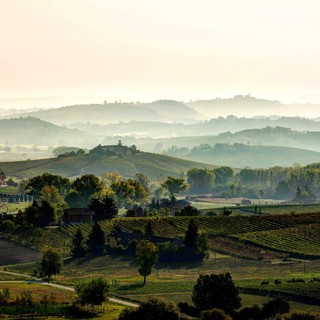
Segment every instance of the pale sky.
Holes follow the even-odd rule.
[[[0,98],[44,97],[49,96],[78,97],[102,97],[107,100],[138,101],[149,101],[159,99],[189,100],[231,96],[248,93],[259,98],[279,99],[284,102],[307,101],[320,102],[320,0],[312,0],[140,0],[0,0]]]

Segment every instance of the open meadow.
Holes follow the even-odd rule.
[[[281,260],[269,262],[262,262],[238,258],[226,255],[210,252],[210,257],[202,263],[178,263],[172,264],[158,263],[154,269],[145,286],[142,283],[142,278],[137,271],[138,267],[133,258],[103,256],[99,257],[89,256],[79,259],[65,259],[61,274],[54,277],[54,282],[62,285],[73,286],[77,283],[92,278],[103,277],[111,283],[111,295],[139,302],[152,297],[159,297],[174,303],[185,301],[191,302],[191,294],[196,280],[200,274],[204,274],[230,272],[237,286],[240,290],[243,301],[242,306],[248,306],[253,300],[261,304],[274,295],[281,294],[289,299],[293,310],[310,310],[320,312],[318,299],[320,290],[320,282],[313,279],[320,279],[320,260],[305,261],[301,260],[292,260],[285,263]],[[6,270],[14,272],[31,274],[36,267],[35,263],[27,263],[18,265],[7,265]],[[15,276],[10,277],[0,273],[0,281],[14,280]],[[292,282],[292,279],[300,279],[301,282]],[[275,281],[281,282],[275,285]],[[268,284],[261,284],[263,281]]]

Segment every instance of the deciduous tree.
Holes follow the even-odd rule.
[[[28,194],[32,195],[36,198],[38,198],[41,192],[45,186],[53,186],[57,188],[62,196],[65,196],[70,189],[70,183],[69,179],[61,177],[61,176],[49,174],[50,173],[45,173],[40,176],[32,177],[34,178],[29,179],[25,188]]]
[[[153,265],[156,263],[158,256],[158,251],[156,246],[151,242],[147,240],[142,240],[140,241],[139,241],[136,247],[136,257],[137,261],[140,266],[138,270],[141,276],[145,277],[144,278],[143,284],[146,284],[146,279],[151,273]]]
[[[106,188],[109,188],[112,184],[117,182],[123,180],[123,177],[116,171],[112,171],[114,172],[107,172],[102,175],[102,180]]]
[[[135,193],[135,187],[129,183],[130,182],[124,180],[120,180],[115,182],[110,185],[110,189],[114,192],[116,198],[117,206],[120,207],[124,206],[128,203],[132,203],[132,198],[134,197]]]
[[[99,278],[95,278],[97,279],[92,279],[89,281],[82,282],[76,285],[76,294],[77,296],[76,301],[82,305],[86,305],[97,306],[101,305],[102,303],[106,301],[108,290],[109,292],[109,285],[105,279]]]
[[[187,174],[188,178],[188,182],[190,186],[190,192],[193,193],[200,193],[198,194],[210,193],[212,188],[213,188],[215,176],[214,172],[211,170],[194,168],[189,170],[188,170]]]
[[[147,200],[149,196],[149,192],[147,188],[146,188],[137,181],[133,179],[128,179],[127,181],[134,189],[134,193],[132,197],[132,201],[139,204],[143,203]]]
[[[57,250],[58,249],[50,248],[43,252],[42,257],[40,263],[40,269],[43,274],[48,280],[48,282],[51,280],[53,275],[59,274],[63,265],[61,255]]]
[[[196,307],[201,311],[216,308],[223,310],[227,313],[231,314],[240,307],[240,301],[239,292],[234,283],[229,272],[224,274],[200,275],[195,286],[194,287],[192,295],[192,299]]]
[[[135,176],[135,180],[141,184],[139,185],[141,185],[147,190],[149,190],[150,186],[150,182],[148,177],[145,175],[141,173],[136,173]]]
[[[290,308],[290,306],[289,302],[285,299],[281,297],[277,297],[263,304],[262,308],[261,309],[261,318],[264,319],[269,319],[274,317],[278,314],[284,314],[289,312]]]
[[[221,166],[221,167],[214,169],[215,179],[215,184],[217,184],[226,185],[233,177],[234,173],[232,168],[225,166]]]
[[[45,186],[42,190],[39,197],[39,200],[43,200],[49,203],[53,208],[56,214],[60,216],[62,215],[63,211],[67,207],[63,197],[59,192],[59,191],[55,186],[51,185],[52,186]]]
[[[175,178],[171,176],[168,176],[166,180],[161,184],[162,187],[168,191],[171,197],[175,196],[174,195],[179,193],[184,190],[188,188],[188,185],[183,178]]]
[[[179,320],[179,314],[175,307],[172,304],[159,299],[154,299],[154,298],[140,304],[139,308],[135,309],[126,309],[122,311],[118,319],[119,320],[156,320],[154,319],[161,320]]]
[[[99,193],[103,188],[103,184],[98,177],[92,174],[86,174],[75,180],[72,184],[72,189],[67,198],[66,197],[67,202],[70,206],[74,206],[75,203],[81,207],[87,207],[90,201],[90,197],[91,197],[95,194]]]

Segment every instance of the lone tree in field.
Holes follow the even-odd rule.
[[[137,261],[140,266],[138,270],[140,275],[144,277],[144,281],[143,283],[145,286],[146,282],[146,277],[150,275],[152,270],[153,265],[156,263],[158,256],[158,251],[156,246],[151,242],[147,240],[142,240],[137,243],[136,250],[136,257]]]
[[[87,245],[91,251],[94,255],[102,255],[104,251],[105,241],[106,243],[105,234],[100,225],[96,222],[92,225],[92,228],[89,234],[87,241]]]
[[[240,307],[240,301],[239,292],[237,288],[236,288],[229,272],[224,274],[200,275],[195,286],[193,290],[192,297],[194,304],[198,309],[202,311],[207,310],[214,308],[220,309],[225,311],[226,313],[231,314]]]
[[[43,252],[42,258],[40,262],[40,269],[45,277],[48,279],[48,283],[51,280],[53,275],[59,274],[63,265],[61,256],[57,250],[58,249],[50,248]]]
[[[97,278],[89,281],[83,282],[80,283],[76,285],[76,289],[75,289],[77,297],[76,296],[76,301],[82,305],[82,306],[86,305],[97,306],[101,305],[107,298],[107,294],[109,290],[109,285],[104,278]]]
[[[79,258],[84,256],[85,255],[85,251],[84,238],[83,234],[80,228],[78,228],[72,240],[72,247],[71,252],[73,257],[75,258]]]

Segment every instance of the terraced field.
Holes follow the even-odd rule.
[[[297,257],[314,258],[320,257],[320,213],[309,213],[311,214],[267,215],[253,215],[206,217],[173,217],[151,218],[117,218],[100,222],[101,225],[107,236],[114,229],[130,232],[137,230],[144,231],[149,220],[156,235],[174,238],[182,238],[191,219],[193,219],[201,232],[208,235],[210,248],[215,251],[252,259],[262,259],[261,252],[263,252],[263,259],[275,258],[291,256]],[[71,240],[78,227],[82,230],[85,236],[91,231],[91,224],[81,224],[79,225],[70,225],[41,229],[25,229],[17,232],[3,233],[2,237],[15,241],[25,246],[37,249],[51,246],[60,248],[63,253],[70,254]]]
[[[274,249],[279,251],[291,253],[296,254],[302,254],[305,256],[316,257],[320,257],[320,224],[308,224],[296,227],[265,231],[244,233],[236,236],[239,240],[244,241],[258,245],[268,248]]]

